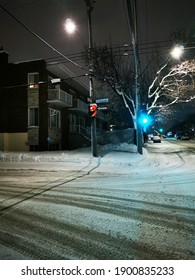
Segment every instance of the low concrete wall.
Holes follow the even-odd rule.
[[[133,144],[134,142],[134,129],[129,128],[129,129],[120,130],[116,131],[111,131],[107,132],[108,142],[112,144],[117,144],[127,142],[125,143]]]
[[[135,130],[131,128],[127,129],[114,131],[106,131],[103,133],[97,133],[98,144],[102,145],[109,144],[114,144],[125,143],[125,142],[130,144],[134,144],[135,140]]]

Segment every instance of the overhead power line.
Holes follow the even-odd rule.
[[[148,47],[150,48],[144,47],[139,49],[140,51],[140,55],[144,55],[153,54],[155,49],[158,48],[158,53],[162,53],[161,54],[168,52],[166,51],[170,49],[170,47],[166,46],[161,46],[156,47]],[[122,52],[124,55],[133,56],[133,51],[131,47],[131,46],[126,47],[122,46],[120,47],[113,47],[112,50],[113,55],[118,56],[122,56]],[[59,56],[54,56],[52,57],[48,57],[44,60],[46,60],[48,64],[53,63],[57,64],[61,62],[64,63],[68,62]],[[75,61],[77,61],[84,60],[84,56],[82,52],[78,53],[75,53],[69,54],[70,58]]]
[[[5,89],[10,90],[8,89],[18,88],[25,87],[29,87],[31,84],[26,83],[24,84],[11,85],[3,87]],[[68,80],[72,80],[79,79],[81,77],[85,77],[89,74],[81,74],[83,75],[71,76],[73,77],[64,78],[60,79],[60,83],[61,81],[63,82],[67,82]],[[51,82],[49,81],[41,81],[37,83],[40,85],[43,84],[51,84]]]
[[[78,67],[83,70],[87,71],[87,69],[86,69],[73,61],[73,60],[70,59],[59,51],[46,41],[38,35],[28,27],[24,24],[18,19],[2,5],[0,3],[0,8],[1,8],[10,16],[18,23],[29,32],[38,39],[50,48],[55,52],[57,53],[64,58],[64,59],[73,64],[77,67]]]
[[[138,45],[139,49],[141,55],[145,55],[153,53],[156,49],[160,50],[161,51],[170,49],[170,40],[166,40],[164,41],[155,41],[139,43]],[[131,52],[133,52],[132,45],[126,44],[119,44],[121,45],[116,44],[112,45],[111,43],[110,47],[108,46],[109,49],[112,49],[113,53],[114,54],[118,52],[119,51],[124,52],[128,52],[131,56]],[[66,56],[70,57],[68,58],[75,61],[76,60],[83,59],[83,56],[84,52],[83,51],[79,52],[71,53]],[[47,57],[46,60],[49,61],[57,59],[58,60],[64,60],[59,58],[61,57],[59,56],[50,56],[52,57]],[[105,46],[104,45],[100,45],[100,47],[101,49],[101,46]]]

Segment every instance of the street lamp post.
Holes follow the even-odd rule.
[[[96,2],[93,0],[85,0],[87,12],[88,36],[88,49],[89,69],[89,76],[88,74],[89,80],[89,98],[91,103],[94,103],[95,101],[94,91],[93,74],[93,61],[91,52],[93,44],[92,35],[92,30],[91,13],[93,9],[93,8],[92,4]],[[92,118],[91,119],[91,145],[92,155],[95,157],[97,157],[97,145],[96,126],[96,117]],[[68,18],[65,23],[65,27],[66,31],[70,34],[74,33],[76,30],[76,26],[74,22],[69,18]]]
[[[92,35],[92,30],[91,13],[93,8],[92,4],[96,1],[90,0],[85,0],[87,12],[88,26],[88,49],[89,67],[89,97],[91,101],[91,102],[95,102],[94,97],[94,92],[93,73],[93,61],[91,53],[92,48],[93,44]],[[97,155],[97,145],[96,126],[96,119],[94,116],[91,121],[91,142],[92,154],[95,158]]]

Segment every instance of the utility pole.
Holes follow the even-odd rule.
[[[142,146],[143,145],[142,140],[142,128],[140,122],[139,124],[140,110],[140,67],[138,54],[138,50],[137,41],[138,41],[137,36],[137,13],[136,0],[126,0],[128,16],[130,28],[131,38],[133,49],[134,58],[135,72],[135,88],[136,118],[136,126],[137,124],[136,131],[136,135],[137,151],[140,155],[141,154],[143,153]]]
[[[88,28],[88,47],[89,65],[89,98],[91,99],[92,103],[95,102],[94,90],[93,75],[93,61],[92,57],[91,52],[93,45],[92,34],[92,30],[91,13],[93,9],[93,4],[96,2],[93,0],[85,0],[87,12]],[[95,157],[97,157],[97,145],[96,126],[96,117],[95,117],[91,119],[91,145],[92,155]]]

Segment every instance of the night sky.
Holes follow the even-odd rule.
[[[86,8],[84,0],[0,0],[0,4],[4,7],[14,16],[26,26],[51,45],[60,52],[77,62],[79,64],[83,62],[80,59],[80,55],[83,50],[83,45],[87,45],[88,41]],[[161,46],[165,45],[170,35],[177,28],[185,27],[193,30],[195,34],[195,0],[137,0],[138,14],[138,31],[140,47],[145,46],[144,56],[151,52],[151,43],[155,41],[157,45]],[[9,58],[10,62],[22,61],[43,58],[50,62],[59,60],[59,55],[46,45],[34,36],[17,22],[0,7],[0,44],[9,54]],[[111,44],[114,46],[122,46],[125,44],[131,44],[127,19],[127,15],[125,6],[126,0],[96,0],[92,14],[93,42],[99,45]],[[64,21],[70,17],[77,23],[77,34],[69,36],[64,29]],[[78,73],[78,69],[74,66],[66,62],[66,66],[71,69],[73,73]],[[195,36],[194,37],[194,46],[195,44]]]
[[[87,44],[87,22],[85,4],[84,0],[0,0],[0,4],[2,5],[19,20],[25,25],[63,54],[72,54],[81,52],[83,49],[83,44]],[[178,27],[186,26],[195,28],[195,1],[191,0],[182,1],[180,0],[138,0],[138,27],[140,43],[160,42],[166,41],[170,34]],[[125,8],[125,0],[96,0],[92,14],[93,34],[93,41],[97,44],[105,44],[109,43],[121,45],[130,43],[129,33]],[[10,55],[10,61],[15,61],[53,57],[58,55],[54,52],[17,23],[13,18],[0,8],[0,32],[1,36],[0,43]],[[72,17],[78,25],[77,34],[71,36],[66,34],[63,26],[64,22],[67,17]]]

